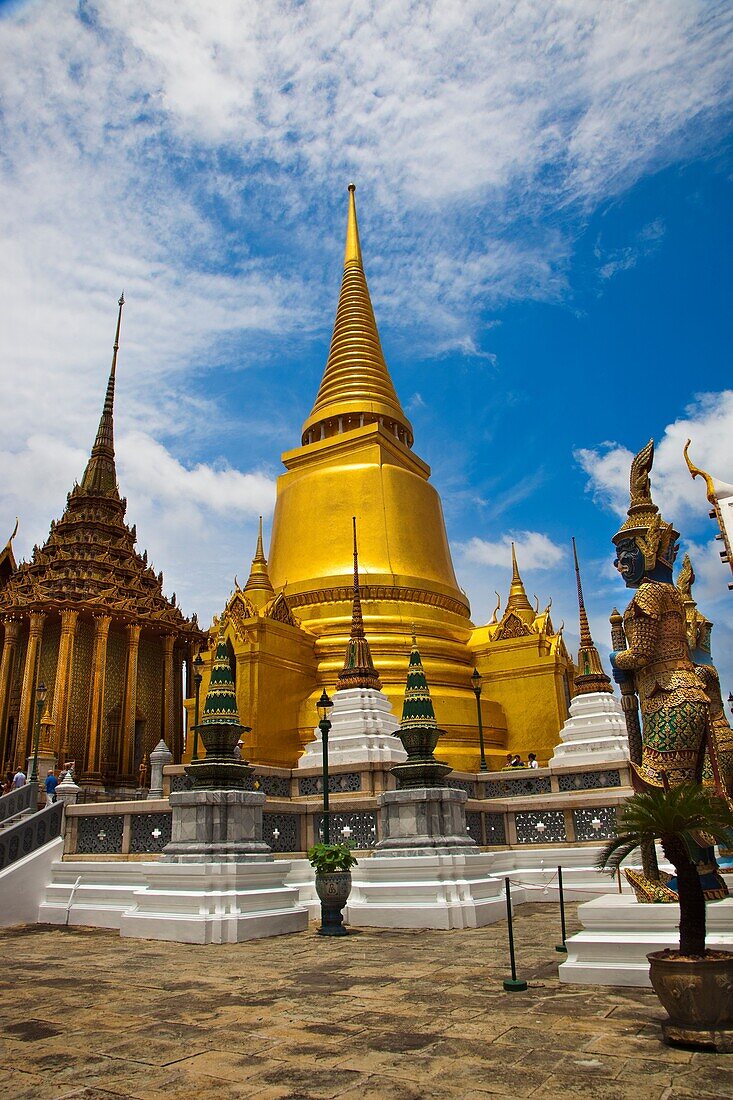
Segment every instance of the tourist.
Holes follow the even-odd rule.
[[[7,794],[12,790],[13,784],[13,777],[12,772],[9,772],[6,777],[3,784],[2,794]]]
[[[45,779],[46,805],[50,805],[56,801],[56,788],[58,784],[58,780],[54,773],[53,769],[50,769]]]
[[[513,755],[509,752],[506,757],[506,761],[504,767],[503,765],[503,770],[507,770],[513,766]]]
[[[512,759],[510,766],[513,768],[522,768],[525,766],[521,758],[520,754],[515,754]]]
[[[528,758],[528,767],[535,769],[540,768],[537,760],[536,754],[532,753],[529,753]]]
[[[21,767],[19,767],[13,778],[12,783],[13,789],[17,789],[25,785],[26,781],[26,774],[23,772]]]

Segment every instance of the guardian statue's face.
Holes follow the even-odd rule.
[[[630,588],[635,588],[639,586],[644,576],[645,568],[644,556],[633,538],[628,538],[619,541],[616,548],[616,557],[614,561],[614,565],[623,577],[625,585]]]

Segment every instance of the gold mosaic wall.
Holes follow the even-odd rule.
[[[79,619],[74,646],[72,683],[69,702],[68,739],[70,758],[76,760],[77,769],[80,773],[84,767],[86,750],[89,733],[89,696],[91,680],[93,645],[93,623]]]
[[[144,738],[142,744],[142,752],[149,754],[161,738],[162,728],[163,654],[160,638],[141,636],[138,659],[137,704],[138,713],[145,719]]]

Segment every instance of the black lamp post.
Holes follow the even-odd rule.
[[[317,703],[317,709],[319,717],[319,727],[322,737],[323,773],[323,843],[330,844],[329,809],[329,783],[328,760],[328,735],[331,728],[331,723],[328,716],[333,703],[324,688],[322,694]]]
[[[203,661],[199,652],[193,662],[195,698],[194,715],[194,737],[191,761],[198,760],[198,729],[199,721],[200,691],[202,680],[202,673]]]
[[[729,693],[728,700],[729,708],[732,714],[733,712],[733,693]]]
[[[45,684],[41,681],[38,686],[36,693],[36,701],[37,711],[35,727],[34,750],[33,763],[29,782],[34,783],[38,783],[38,759],[40,728],[40,723],[46,697],[47,691]]]
[[[476,698],[480,753],[480,770],[484,772],[488,770],[485,755],[482,718],[480,699],[482,688],[482,678],[477,669],[475,667],[471,679],[472,687]]]

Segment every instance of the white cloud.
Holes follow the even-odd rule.
[[[457,544],[456,549],[466,561],[488,566],[497,566],[511,570],[511,545],[513,540],[520,571],[544,570],[556,567],[562,562],[566,555],[565,549],[555,543],[543,533],[531,531],[521,531],[513,535],[505,534],[497,541],[489,541],[474,537],[465,543]]]
[[[702,482],[692,480],[682,455],[686,439],[691,439],[690,454],[696,464],[724,481],[733,481],[733,389],[717,393],[700,394],[679,419],[666,426],[655,447],[655,456],[651,477],[653,498],[667,520],[675,523],[684,535],[682,524],[689,523],[695,531],[702,518],[707,516],[708,507]],[[629,470],[635,451],[617,443],[606,442],[595,448],[577,449],[575,458],[588,475],[587,489],[620,516],[625,516],[629,503]],[[635,441],[635,449],[640,450],[645,440]]]

